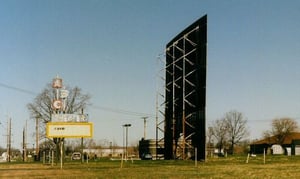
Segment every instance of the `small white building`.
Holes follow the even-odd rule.
[[[123,152],[124,152],[124,149],[122,148],[113,148],[115,149],[109,148],[101,148],[99,149],[83,149],[83,153],[87,153],[90,157],[94,156],[101,157],[121,157]]]
[[[7,152],[3,152],[1,156],[0,157],[0,162],[6,162],[8,157],[8,156]]]
[[[274,155],[279,154],[284,154],[284,150],[281,145],[275,144],[271,146],[272,152]]]

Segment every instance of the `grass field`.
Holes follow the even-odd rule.
[[[300,178],[300,157],[296,156],[267,156],[265,165],[264,163],[263,156],[258,156],[254,158],[250,158],[248,163],[246,163],[247,156],[233,156],[235,157],[219,158],[209,158],[204,162],[198,162],[196,166],[194,161],[171,160],[169,161],[158,160],[148,161],[143,161],[137,160],[133,162],[129,160],[123,163],[122,169],[120,160],[106,160],[104,159],[81,164],[80,162],[66,162],[63,167],[63,169],[61,169],[59,164],[53,166],[40,163],[0,163],[0,178],[71,178],[73,179],[78,178],[82,179],[87,178],[142,178],[196,178]]]

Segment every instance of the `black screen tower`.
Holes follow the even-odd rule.
[[[179,34],[166,45],[166,65],[165,116],[165,121],[164,140],[165,144],[164,155],[165,159],[174,159],[178,158],[185,159],[195,157],[199,160],[205,160],[205,153],[206,105],[206,79],[207,57],[207,15],[205,15],[189,26]]]

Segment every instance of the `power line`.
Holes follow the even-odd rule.
[[[147,116],[152,117],[156,116],[154,114],[150,114],[138,112],[130,111],[121,109],[113,108],[105,107],[101,106],[91,105],[91,107],[97,109],[106,111],[110,111],[110,112],[122,114],[129,115],[142,117]]]
[[[115,113],[123,114],[127,115],[143,117],[146,116],[153,117],[156,115],[144,113],[131,111],[127,110],[120,109],[107,107],[100,106],[94,105],[90,105],[92,108],[100,110],[109,111]],[[12,90],[27,94],[34,95],[38,95],[38,93],[32,91],[17,87],[8,85],[3,83],[0,83],[0,87],[6,88]]]
[[[5,88],[13,90],[24,93],[32,95],[37,95],[37,93],[32,91],[26,90],[21,88],[8,85],[1,83],[0,82],[0,86]]]

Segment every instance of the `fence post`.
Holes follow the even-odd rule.
[[[197,148],[195,148],[195,167],[197,167]]]
[[[266,154],[265,149],[264,150],[264,165],[265,163]]]
[[[250,155],[250,153],[248,153],[246,163],[248,163]]]

